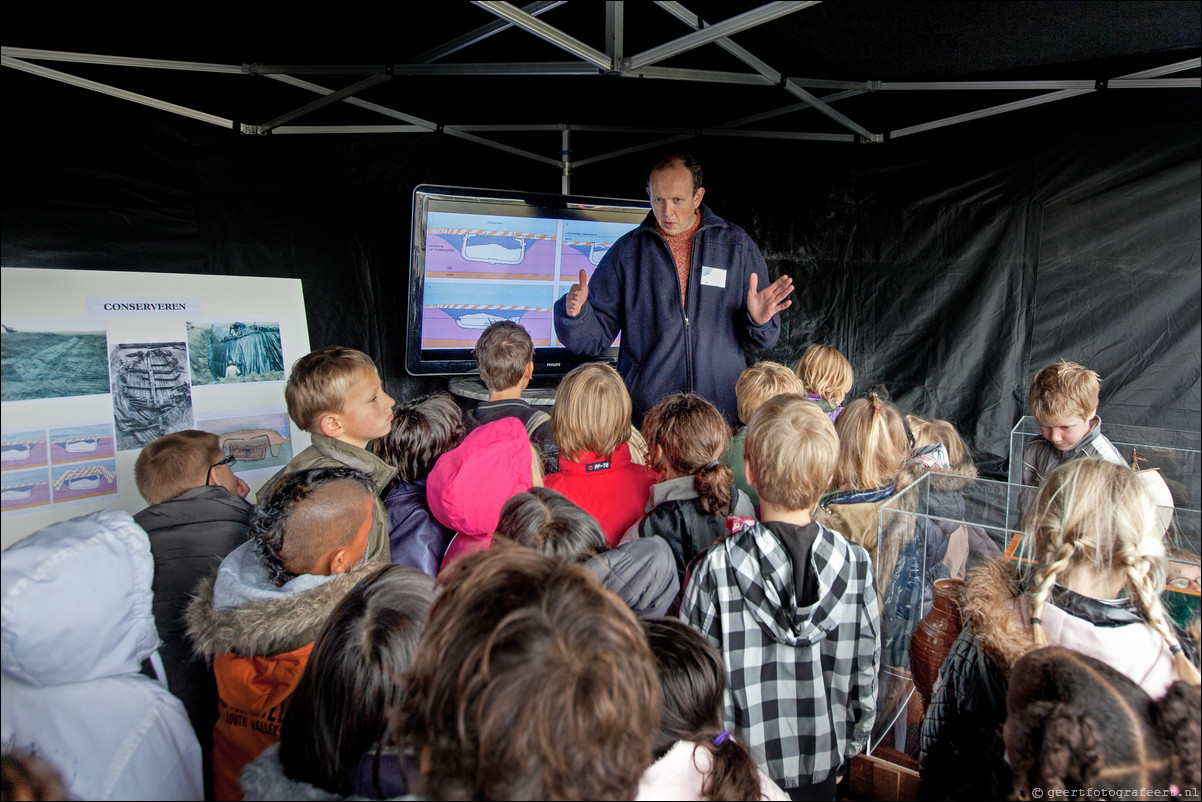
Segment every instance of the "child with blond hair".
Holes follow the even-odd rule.
[[[395,401],[384,390],[375,364],[367,354],[351,348],[330,346],[312,352],[294,362],[285,387],[285,397],[289,415],[296,425],[311,435],[311,445],[298,454],[260,489],[258,496],[260,502],[271,493],[277,481],[286,474],[305,469],[323,467],[348,467],[368,475],[376,497],[367,551],[368,561],[388,561],[390,556],[388,514],[378,496],[386,489],[396,474],[396,470],[367,449],[369,442],[390,433]]]
[[[763,361],[746,368],[735,385],[738,415],[743,426],[736,430],[731,441],[731,446],[722,461],[733,471],[736,486],[747,495],[753,505],[758,505],[758,495],[746,478],[744,470],[744,445],[747,425],[755,411],[768,399],[784,393],[804,393],[804,386],[796,374],[786,366],[772,361]]]
[[[1097,373],[1077,363],[1062,360],[1040,370],[1033,380],[1028,393],[1028,404],[1040,430],[1040,436],[1028,442],[1023,451],[1023,484],[1038,486],[1053,469],[1066,462],[1086,456],[1095,456],[1118,465],[1126,464],[1120,453],[1101,432],[1101,422],[1098,416],[1100,378]]]
[[[765,402],[750,421],[747,437],[747,471],[761,498],[761,522],[717,542],[698,563],[684,594],[680,617],[722,651],[727,673],[724,724],[764,759],[763,768],[778,785],[796,799],[834,799],[836,783],[849,761],[865,747],[875,718],[880,646],[880,624],[871,561],[864,549],[811,518],[835,468],[839,442],[827,415],[801,395],[782,395]]]
[[[630,450],[632,404],[626,386],[615,369],[605,363],[587,363],[572,370],[559,385],[551,415],[555,441],[559,449],[559,472],[546,476],[545,486],[560,493],[577,504],[596,519],[601,526],[610,547],[617,546],[626,531],[642,516],[651,486],[660,478],[652,468],[632,462]]]
[[[1165,583],[1166,552],[1155,509],[1142,481],[1133,470],[1095,458],[1084,458],[1061,465],[1046,478],[1027,513],[1025,553],[1033,555],[1033,576],[1020,577],[1011,563],[998,559],[971,572],[961,600],[965,626],[942,667],[923,726],[921,742],[924,795],[933,798],[1001,798],[1013,790],[1003,740],[1008,672],[1023,655],[1046,645],[1064,646],[1102,661],[1137,683],[1151,698],[1162,698],[1176,679],[1199,686],[1196,645],[1168,619],[1160,599]]]
[[[832,422],[836,421],[841,411],[844,399],[852,387],[854,376],[851,364],[839,351],[832,347],[820,344],[812,344],[805,351],[795,367],[796,374],[804,386],[808,398],[819,404],[828,415]]]

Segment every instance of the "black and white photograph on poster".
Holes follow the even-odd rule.
[[[285,373],[279,322],[232,321],[228,322],[190,322],[186,324],[189,360],[193,385],[201,385],[275,381],[284,381]]]
[[[112,347],[110,357],[111,390],[118,451],[139,449],[164,434],[193,428],[193,410],[186,349],[184,342],[153,342],[149,343],[122,343]]]
[[[105,322],[101,320],[14,320],[4,319],[0,336],[0,398],[3,402],[107,394],[109,390],[109,382]]]

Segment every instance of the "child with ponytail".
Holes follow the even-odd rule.
[[[1046,478],[1028,512],[1026,553],[1035,556],[1030,580],[1018,576],[1010,563],[998,561],[971,571],[961,604],[965,627],[942,668],[922,732],[924,797],[1003,797],[1012,791],[1000,724],[1004,719],[1009,669],[1026,653],[1046,645],[1060,645],[1104,662],[1131,679],[1153,698],[1161,698],[1176,679],[1199,687],[1196,645],[1168,619],[1159,598],[1165,583],[1166,552],[1155,509],[1142,482],[1132,470],[1097,458],[1084,458],[1063,464]]]
[[[647,440],[649,463],[664,479],[651,487],[645,516],[627,532],[626,540],[657,535],[667,541],[673,552],[682,587],[686,569],[691,561],[727,532],[727,516],[742,517],[754,522],[754,507],[747,495],[735,487],[733,472],[720,461],[730,447],[731,431],[724,418],[713,404],[692,393],[677,393],[662,400],[647,412],[641,429]]]
[[[723,726],[723,705],[725,671],[719,652],[703,636],[685,624],[669,619],[656,619],[642,622],[658,671],[662,700],[662,720],[654,745],[657,761],[644,773],[639,786],[637,800],[787,800],[789,796],[758,768],[748,748],[740,743]]]

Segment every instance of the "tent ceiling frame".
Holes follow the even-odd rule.
[[[625,56],[625,4],[619,0],[605,2],[603,52],[538,18],[565,2],[561,0],[539,0],[520,8],[508,2],[477,0],[473,4],[498,18],[402,63],[383,65],[235,65],[115,56],[9,47],[2,48],[2,66],[248,134],[442,133],[557,168],[562,172],[564,192],[574,169],[698,136],[710,136],[876,143],[1083,95],[1101,89],[1202,89],[1202,78],[1167,77],[1202,66],[1202,58],[1180,61],[1125,75],[1097,80],[910,81],[849,81],[785,76],[729,38],[733,34],[816,5],[817,1],[771,2],[711,25],[675,0],[654,3],[693,31],[631,56]],[[438,123],[354,96],[393,77],[492,76],[498,75],[587,76],[605,75],[656,80],[775,87],[802,101],[735,120],[701,127],[609,126],[565,123],[503,125]],[[33,63],[44,61],[177,71],[261,75],[322,97],[260,124],[246,124]],[[1000,90],[1041,92],[1026,98],[883,132],[872,132],[832,107],[839,100],[871,92],[987,92]],[[576,57],[568,62],[432,63],[510,28],[521,29]],[[403,125],[285,125],[296,119],[341,101],[400,121]],[[571,131],[657,136],[653,141],[573,161]],[[743,72],[656,66],[658,62],[709,44],[717,45],[751,69]],[[746,125],[812,108],[849,132],[835,133],[747,129]],[[559,159],[482,137],[475,133],[560,131]],[[366,76],[338,91],[302,79],[296,75]],[[809,90],[839,90],[819,98]]]

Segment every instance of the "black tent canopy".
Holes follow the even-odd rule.
[[[316,32],[203,18],[160,36],[15,17],[1,33],[10,124],[5,135],[6,193],[2,259],[6,265],[281,275],[304,278],[312,342],[354,344],[379,358],[394,394],[403,397],[439,386],[403,375],[403,330],[409,191],[424,182],[625,196],[640,194],[644,159],[663,147],[688,147],[704,161],[711,206],[752,233],[775,273],[791,273],[800,286],[779,347],[757,357],[793,362],[807,341],[826,341],[850,356],[859,387],[883,381],[908,411],[953,419],[985,458],[1004,459],[1006,433],[1023,411],[1026,382],[1042,364],[1062,356],[1089,364],[1104,375],[1103,416],[1141,425],[1196,428],[1199,411],[1199,108],[1202,2],[529,3],[478,2],[404,6],[404,25],[332,22]]]

